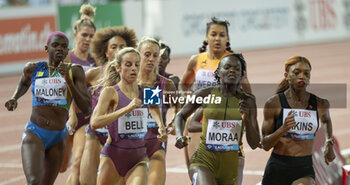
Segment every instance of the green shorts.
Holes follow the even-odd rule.
[[[216,151],[206,150],[205,144],[201,142],[197,150],[193,155],[190,161],[190,169],[197,166],[202,166],[207,168],[212,172],[215,177],[217,183],[220,184],[235,184],[238,173],[238,151]]]

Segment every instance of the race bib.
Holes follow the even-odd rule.
[[[313,110],[297,109],[283,109],[283,125],[285,122],[285,120],[289,112],[292,110],[292,114],[294,117],[296,124],[296,125],[289,130],[284,136],[296,139],[306,140],[307,139],[313,139],[316,132],[318,128],[318,125],[317,112]]]
[[[64,78],[58,77],[51,77],[49,78],[39,78],[35,80],[35,90],[34,92],[36,97],[48,100],[61,100],[66,99],[67,93],[67,89],[66,80],[65,82]]]
[[[217,85],[217,80],[216,82],[214,71],[210,70],[205,70],[201,69],[202,70],[198,70],[196,73],[194,90],[196,90],[204,88],[211,87]]]
[[[239,141],[241,136],[242,120],[216,120],[210,119],[209,118],[208,123],[206,138],[206,150],[221,151],[226,151],[239,150]]]
[[[148,114],[148,109],[146,108],[138,108],[124,115],[118,119],[118,134],[120,139],[139,139],[143,138],[146,134],[147,131],[146,118]]]

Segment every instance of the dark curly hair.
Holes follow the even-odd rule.
[[[246,75],[246,62],[242,54],[240,53],[231,53],[233,54],[229,54],[223,57],[220,61],[217,68],[214,73],[215,74],[215,78],[218,84],[220,84],[220,78],[218,74],[218,70],[221,68],[221,64],[224,58],[231,57],[236,57],[239,61],[241,65],[241,77],[245,75]]]
[[[123,38],[126,42],[127,47],[131,47],[135,48],[137,44],[137,38],[136,34],[134,30],[124,26],[116,26],[114,27],[109,27],[98,30],[95,34],[93,38],[91,44],[91,51],[93,55],[96,60],[98,65],[102,65],[109,61],[108,60],[108,59],[105,53],[106,53],[108,45],[108,41],[112,38],[116,36],[119,36]]]
[[[219,19],[215,17],[211,17],[211,21],[208,22],[206,26],[206,35],[207,35],[209,31],[211,26],[214,25],[221,25],[225,26],[228,38],[229,38],[229,34],[228,27],[230,24],[227,20],[219,20]],[[205,52],[208,44],[209,43],[205,40],[204,39],[202,47],[199,48],[199,53]],[[226,50],[229,52],[233,53],[232,49],[230,48],[230,44],[228,41],[226,45]]]

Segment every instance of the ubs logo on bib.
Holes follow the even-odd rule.
[[[156,88],[144,88],[143,91],[144,98],[143,99],[143,104],[146,105],[161,105],[161,88],[160,90],[158,85]]]
[[[215,121],[213,126],[215,129],[219,129],[220,127],[220,123],[217,121]]]

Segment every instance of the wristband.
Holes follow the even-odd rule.
[[[330,143],[330,144],[334,145],[335,143],[334,139],[333,138],[329,138],[327,139],[326,140],[326,144]]]

